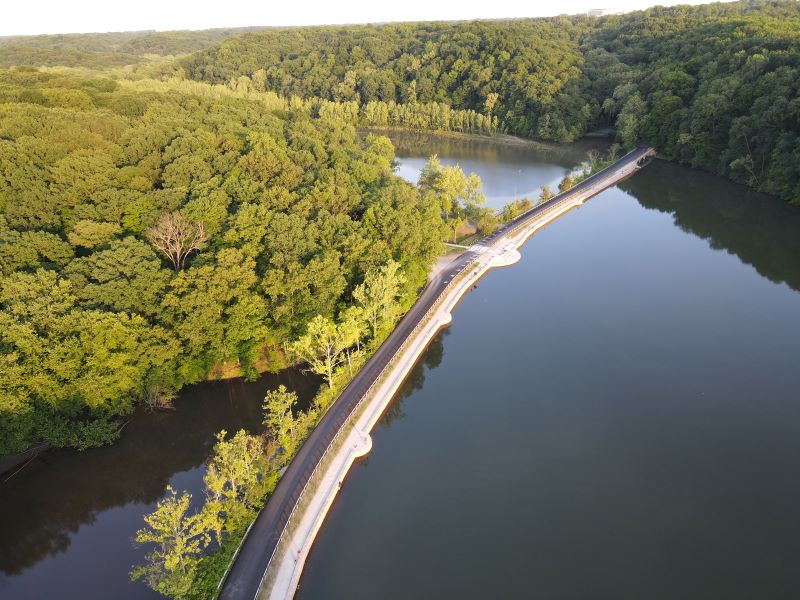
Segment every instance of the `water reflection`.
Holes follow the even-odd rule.
[[[295,391],[306,403],[312,398],[319,384],[318,380],[291,370],[277,375],[268,374],[251,383],[238,380],[206,383],[185,388],[176,401],[175,410],[155,413],[136,412],[117,444],[84,452],[56,451],[42,455],[0,486],[0,568],[6,577],[0,577],[0,589],[4,598],[35,597],[40,584],[39,565],[47,569],[50,585],[70,581],[69,597],[93,597],[89,587],[81,587],[99,571],[118,571],[123,575],[111,581],[105,591],[109,597],[136,597],[132,590],[139,587],[129,583],[125,575],[131,564],[139,560],[144,550],[131,548],[130,538],[141,523],[141,516],[161,497],[168,482],[180,474],[180,485],[197,495],[201,493],[202,466],[211,449],[214,434],[221,429],[258,431],[261,427],[261,404],[266,390],[282,384]],[[98,518],[123,518],[112,511],[124,509],[128,529],[111,527],[97,547],[73,551],[70,546],[78,534],[89,535]],[[64,569],[53,571],[52,558],[60,558]]]
[[[415,365],[391,402],[386,409],[378,423],[382,429],[391,429],[394,422],[402,419],[405,415],[402,408],[403,401],[417,391],[421,390],[424,386],[426,372],[435,369],[440,366],[444,355],[444,339],[449,333],[450,329],[442,329],[433,339],[419,361]]]
[[[475,172],[481,177],[488,207],[498,209],[511,200],[524,197],[537,198],[543,185],[548,185],[554,190],[566,172],[584,161],[589,150],[605,151],[608,143],[602,139],[585,140],[574,144],[543,144],[532,142],[502,142],[481,138],[445,137],[428,134],[392,133],[390,137],[395,145],[398,165],[397,174],[411,183],[416,183],[429,155],[438,154],[442,164],[450,166],[458,163],[465,172]]]
[[[501,163],[507,167],[530,167],[534,162],[546,165],[555,165],[570,169],[586,159],[586,153],[590,150],[605,150],[608,146],[608,141],[603,138],[588,138],[569,144],[541,143],[533,141],[510,138],[508,140],[476,137],[458,136],[449,137],[421,132],[391,132],[387,134],[395,145],[396,155],[400,158],[414,157],[423,158],[436,154],[444,160],[486,164]]]
[[[712,248],[729,252],[756,269],[758,273],[776,283],[785,283],[795,290],[800,290],[800,208],[792,206],[777,198],[756,193],[745,187],[704,172],[690,170],[658,159],[636,176],[621,184],[621,188],[629,192],[645,207],[674,215],[675,224],[685,231],[709,241]]]

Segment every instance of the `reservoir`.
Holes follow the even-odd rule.
[[[595,197],[533,236],[515,266],[491,271],[455,310],[453,325],[436,338],[375,430],[373,452],[352,469],[314,546],[297,595],[300,599],[513,598],[795,599],[800,588],[800,369],[800,210],[718,178],[657,160],[633,178]],[[160,597],[127,574],[146,552],[131,540],[168,485],[200,495],[205,462],[218,429],[259,431],[264,392],[283,382],[308,402],[320,382],[293,370],[252,381],[211,382],[184,388],[173,411],[134,414],[116,445],[86,452],[49,452],[0,485],[0,598],[113,598],[135,600]],[[396,138],[399,175],[413,182],[430,154],[482,176],[488,205],[497,208],[513,197],[536,198],[543,183],[555,189],[562,176],[602,142],[589,141],[567,146],[512,144],[463,139],[405,135]]]
[[[311,552],[297,595],[299,599],[516,598],[796,599],[800,585],[800,392],[800,210],[718,178],[657,160],[633,178],[603,193],[535,235],[522,250],[521,263],[490,272],[456,309],[452,326],[438,336],[373,434],[373,451],[350,472]],[[486,173],[512,171],[502,164],[506,146],[483,150],[475,143],[439,153],[444,162],[449,154],[485,178],[486,196],[505,198],[524,188],[511,177],[489,182]],[[430,151],[397,141],[401,174],[412,180]],[[541,168],[560,179],[558,159]],[[496,154],[489,164],[480,164],[487,152]]]

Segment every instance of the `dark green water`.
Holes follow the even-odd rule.
[[[297,595],[301,600],[348,599],[466,598],[775,600],[800,598],[800,211],[712,176],[657,161],[632,179],[601,194],[536,235],[524,248],[520,264],[490,272],[456,309],[452,326],[436,340],[375,433],[372,454],[353,468],[313,548]],[[514,194],[512,179],[491,182],[495,195]],[[506,150],[495,148],[497,162]]]
[[[308,403],[316,391],[319,380],[290,370],[277,375],[266,375],[251,384],[238,380],[211,382],[184,388],[175,404],[175,410],[150,414],[140,410],[132,417],[117,444],[84,452],[56,451],[44,454],[6,481],[6,475],[0,478],[0,599],[135,600],[161,597],[140,582],[131,583],[128,575],[133,564],[142,563],[147,547],[135,547],[132,542],[135,531],[143,526],[143,516],[152,511],[169,483],[177,490],[189,490],[197,500],[203,496],[202,480],[216,432],[224,428],[231,433],[242,428],[252,431],[261,430],[261,405],[266,391],[284,383]]]

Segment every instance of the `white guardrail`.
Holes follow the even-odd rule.
[[[267,564],[255,597],[259,597],[266,579],[266,575],[270,568],[303,496],[328,455],[350,422],[353,416],[361,407],[390,369],[398,356],[402,354],[441,303],[447,296],[450,289],[459,279],[462,274],[480,260],[481,254],[477,254],[474,258],[463,265],[453,276],[418,322],[414,328],[392,354],[385,365],[346,417],[317,462],[300,493],[278,538],[274,549]],[[618,163],[640,150],[636,150],[622,157],[619,161],[591,176],[576,186],[559,194],[535,206],[516,218],[518,223],[500,231],[502,235],[490,243],[494,245],[503,237],[512,234],[529,224],[527,217],[549,203],[551,208],[559,208],[571,200],[575,194],[595,194],[597,186],[607,187],[606,182],[610,173],[630,168],[632,172],[639,168],[637,162],[620,167]],[[225,580],[224,576],[220,583],[220,587]],[[592,182],[588,187],[583,184]]]

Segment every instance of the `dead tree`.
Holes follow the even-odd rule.
[[[194,225],[179,213],[168,213],[161,216],[156,222],[146,233],[147,240],[171,261],[176,272],[182,269],[189,254],[202,248],[208,238],[208,234],[202,221]]]

